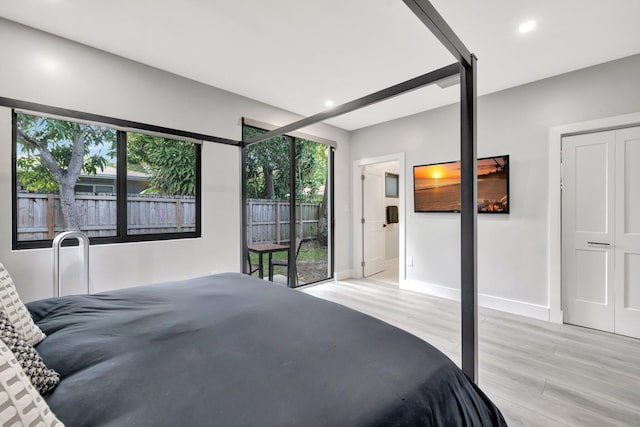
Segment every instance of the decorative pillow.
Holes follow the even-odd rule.
[[[28,310],[21,300],[16,290],[13,280],[4,266],[0,263],[0,311],[4,311],[11,322],[30,345],[35,345],[42,341],[46,336],[34,322]]]
[[[8,346],[21,366],[33,385],[39,393],[44,394],[53,389],[60,382],[60,375],[55,371],[46,367],[42,358],[32,346],[27,343],[22,336],[11,323],[7,316],[2,312],[0,312],[0,339],[4,344]]]
[[[49,427],[64,427],[63,423],[59,421],[51,411],[46,402],[36,391],[12,352],[4,342],[0,341],[0,420],[3,426],[26,426]]]

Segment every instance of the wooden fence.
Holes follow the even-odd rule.
[[[146,196],[135,194],[128,197],[128,234],[169,233],[195,231],[195,199],[191,197],[179,197],[150,195]],[[63,219],[58,195],[52,194],[17,193],[18,226],[17,231],[19,241],[51,239],[59,232],[64,231]],[[76,201],[79,215],[80,229],[90,237],[107,236],[116,236],[117,213],[116,195],[111,194],[76,194]]]
[[[272,200],[256,199],[248,199],[246,207],[247,211],[247,244],[262,243],[283,243],[289,241],[290,207],[289,202]],[[296,203],[296,234],[304,240],[317,239],[319,212],[320,205],[316,203]]]

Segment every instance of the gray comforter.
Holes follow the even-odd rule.
[[[71,296],[34,302],[27,305],[47,338],[36,347],[47,364],[59,372],[63,380],[46,399],[54,413],[68,426],[381,426],[408,425],[473,426],[506,425],[497,408],[447,357],[426,342],[385,323],[345,307],[243,275],[230,273],[184,281],[132,288],[86,296]]]

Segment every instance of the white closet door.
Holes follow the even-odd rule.
[[[613,245],[614,239],[615,131],[567,137],[563,138],[562,208],[562,259],[563,269],[562,273],[563,303],[565,322],[611,332],[614,332],[614,260]]]
[[[615,279],[615,291],[616,295],[615,314],[615,332],[621,334],[640,338],[640,127],[616,131],[616,196],[615,261],[616,266]]]

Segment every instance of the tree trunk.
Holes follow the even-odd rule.
[[[73,143],[71,152],[71,156],[67,169],[62,168],[48,146],[48,142],[40,140],[36,137],[31,136],[19,128],[18,133],[25,143],[30,145],[38,151],[41,164],[45,166],[51,173],[58,184],[62,212],[65,230],[80,230],[75,196],[75,185],[81,173],[84,164],[85,144],[85,139],[91,128],[86,125],[79,125],[78,132],[73,138]]]
[[[318,241],[321,246],[328,246],[328,238],[329,226],[328,221],[329,217],[328,212],[328,191],[329,193],[328,178],[325,182],[325,189],[323,194],[323,198],[321,204],[319,208],[318,235]]]
[[[275,193],[275,189],[273,177],[273,170],[269,167],[263,165],[263,170],[265,185],[265,199],[273,199]]]
[[[80,230],[75,195],[75,179],[72,183],[67,179],[63,179],[59,184],[59,193],[64,223],[65,232],[71,230],[76,231]]]
[[[80,227],[75,196],[75,185],[81,173],[84,161],[85,135],[86,137],[87,127],[81,126],[81,133],[74,138],[71,156],[68,166],[66,170],[59,167],[56,162],[55,167],[47,165],[47,168],[52,172],[58,183],[60,199],[65,231],[79,231]],[[43,159],[49,152],[45,149],[40,149],[40,158]]]

